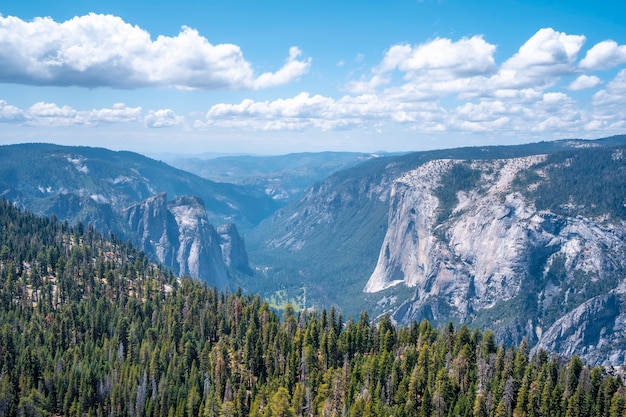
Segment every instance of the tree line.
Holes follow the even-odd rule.
[[[89,227],[75,226],[21,212],[7,202],[0,202],[0,415],[49,416],[343,416],[413,416],[618,417],[626,414],[626,392],[622,380],[599,367],[589,368],[578,357],[566,358],[551,357],[543,350],[531,356],[526,341],[517,346],[498,345],[493,333],[450,325],[436,329],[427,321],[397,328],[388,315],[372,320],[365,311],[360,317],[344,319],[335,308],[316,312],[296,311],[289,307],[280,315],[255,295],[222,293],[196,280],[175,277],[159,266],[149,263],[145,255],[112,236],[105,238]]]

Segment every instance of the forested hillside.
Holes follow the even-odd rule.
[[[530,358],[526,342],[517,347],[497,346],[493,333],[449,326],[436,330],[426,321],[397,329],[386,315],[373,324],[365,312],[357,319],[344,322],[336,310],[298,313],[287,307],[281,318],[256,296],[220,293],[195,280],[178,279],[147,261],[146,256],[112,237],[107,240],[90,228],[76,227],[24,213],[5,202],[0,202],[0,415],[127,416],[507,416],[525,417],[546,416],[623,416],[626,411],[626,394],[622,380],[599,367],[589,368],[578,358],[549,358],[543,351]]]

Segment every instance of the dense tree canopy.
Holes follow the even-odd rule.
[[[193,279],[178,279],[147,260],[143,254],[113,237],[105,239],[90,228],[65,224],[20,212],[4,201],[0,205],[0,415],[129,416],[421,416],[612,417],[625,416],[626,394],[622,380],[601,368],[587,368],[577,356],[569,359],[550,358],[544,351],[531,357],[526,342],[517,347],[498,346],[493,334],[450,325],[438,330],[425,321],[398,329],[386,315],[373,322],[365,312],[356,320],[344,321],[338,311],[296,312],[288,307],[281,317],[257,296],[220,293]]]

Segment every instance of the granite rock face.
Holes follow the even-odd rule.
[[[227,267],[232,268],[247,275],[252,275],[252,270],[249,264],[248,256],[245,247],[244,239],[240,236],[235,224],[229,223],[231,224],[222,225],[217,228],[217,232],[223,258]]]
[[[184,196],[168,202],[165,194],[161,193],[130,207],[123,212],[130,238],[137,246],[179,275],[186,275],[203,280],[221,289],[228,288],[228,279],[217,230],[209,223],[207,213],[201,200],[197,197]]]
[[[569,356],[576,354],[585,358],[588,362],[606,366],[626,363],[626,295],[623,287],[605,294],[597,296],[585,302],[569,313],[557,320],[543,335],[533,350],[543,349],[549,352],[557,352],[562,355]]]
[[[537,155],[528,157],[482,161],[433,160],[403,174],[392,185],[389,199],[388,226],[375,268],[364,288],[365,293],[378,293],[396,286],[404,286],[414,290],[413,297],[401,303],[392,314],[399,323],[425,318],[436,321],[450,320],[493,328],[500,340],[515,343],[526,337],[532,345],[538,342],[550,352],[569,355],[575,352],[592,362],[601,363],[624,360],[624,347],[596,355],[598,347],[615,345],[614,334],[623,332],[625,320],[623,297],[617,290],[624,280],[623,272],[626,268],[626,227],[622,220],[558,214],[549,210],[538,210],[513,181],[518,173],[542,163],[546,156]],[[440,215],[446,209],[440,200],[442,179],[459,163],[478,175],[472,187],[456,191],[456,202],[447,216]]]

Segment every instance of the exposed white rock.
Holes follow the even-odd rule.
[[[228,288],[228,282],[226,270],[217,234],[215,228],[209,223],[207,213],[203,205],[197,197],[182,197],[168,204],[168,208],[173,214],[178,226],[180,244],[177,255],[177,259],[181,274],[188,274],[193,277],[199,277],[220,288]]]
[[[569,313],[559,319],[546,331],[541,335],[538,343],[533,349],[533,353],[541,349],[568,357],[576,354],[593,364],[610,366],[623,364],[626,359],[626,341],[623,336],[626,329],[625,295],[618,290],[613,290],[607,294],[599,295],[585,302]]]
[[[625,227],[580,217],[573,218],[537,211],[534,204],[510,186],[518,172],[545,160],[544,155],[520,158],[472,162],[470,167],[480,172],[480,178],[472,189],[457,193],[458,203],[450,216],[437,225],[439,203],[435,193],[443,175],[456,164],[467,163],[455,160],[437,160],[428,162],[396,179],[390,191],[388,228],[375,269],[364,288],[365,292],[374,293],[399,284],[416,289],[413,299],[398,310],[396,317],[400,322],[422,317],[438,319],[437,308],[444,308],[448,318],[450,313],[463,321],[470,320],[473,314],[515,297],[523,290],[522,286],[530,279],[545,280],[553,264],[559,260],[564,263],[564,279],[573,280],[582,273],[592,273],[592,281],[606,278],[626,263]],[[554,298],[562,292],[562,286],[546,283],[539,305],[546,310]],[[529,323],[530,333],[542,336],[541,323]]]
[[[228,282],[226,270],[218,236],[214,227],[209,223],[207,213],[201,201],[195,197],[182,197],[174,201],[168,202],[165,193],[161,193],[125,210],[125,216],[128,227],[133,233],[133,238],[138,246],[150,254],[154,254],[159,261],[179,275],[187,275],[207,281],[210,285],[214,285],[221,289],[228,288]]]

